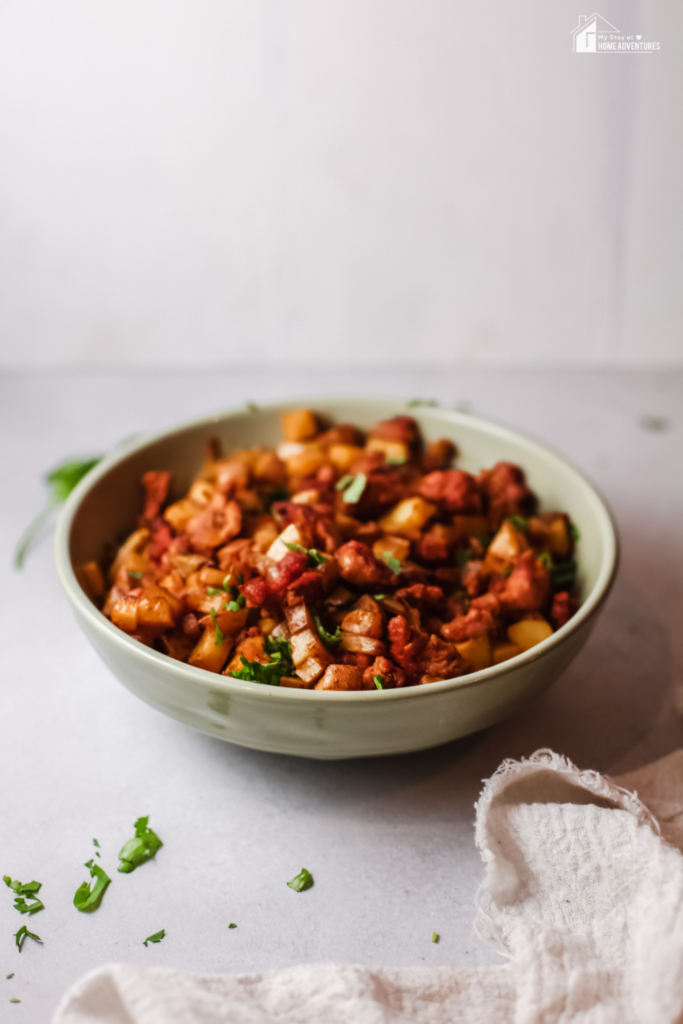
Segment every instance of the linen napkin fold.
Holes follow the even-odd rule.
[[[313,965],[246,975],[194,975],[163,968],[141,969],[119,964],[106,965],[86,975],[66,993],[52,1024],[343,1024],[632,1024],[676,1024],[683,1019],[683,855],[683,750],[614,781],[593,771],[582,771],[559,755],[545,749],[520,762],[506,761],[485,785],[476,807],[475,838],[485,864],[485,878],[478,896],[476,931],[507,957],[505,965],[474,968],[369,968],[361,966]]]

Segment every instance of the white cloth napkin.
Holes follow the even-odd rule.
[[[358,966],[314,965],[247,975],[193,975],[162,968],[142,969],[109,964],[85,976],[66,993],[53,1024],[355,1024],[608,1024],[673,1024],[683,1019],[683,857],[677,847],[683,847],[683,750],[616,781],[576,767],[564,757],[541,750],[525,761],[506,761],[485,785],[477,806],[475,837],[487,869],[478,900],[477,932],[507,955],[506,965],[477,968],[370,968]]]

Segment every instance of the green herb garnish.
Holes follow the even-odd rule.
[[[252,401],[248,401],[250,402],[245,403],[245,407],[251,414],[258,412],[260,408],[258,404]]]
[[[229,929],[233,929],[237,928],[237,925],[234,923],[230,923],[228,926]]]
[[[432,934],[432,942],[434,943],[438,943],[440,937],[438,933],[434,932]]]
[[[385,551],[382,556],[383,560],[395,577],[401,572],[401,563],[391,552]]]
[[[385,456],[385,463],[391,465],[400,465],[404,464],[408,461],[405,456],[388,454],[390,455]]]
[[[551,555],[547,552],[542,552],[538,557],[538,561],[545,566],[548,570],[552,569],[553,565],[553,560]]]
[[[423,399],[416,398],[406,402],[407,407],[418,407],[422,406],[427,407],[436,407],[440,404],[437,400],[433,399]]]
[[[128,570],[128,577],[138,580],[142,579],[144,575],[143,571]]]
[[[522,532],[527,532],[530,528],[530,524],[528,519],[519,515],[515,515],[507,517],[507,521],[511,523],[516,530]]]
[[[21,1000],[17,998],[12,998],[9,1000],[11,1004],[12,1003],[17,1004],[21,1002]]]
[[[577,543],[581,538],[581,534],[579,529],[576,525],[572,523],[571,528],[574,539]]]
[[[320,617],[318,615],[314,615],[314,619],[320,639],[329,646],[336,646],[341,642],[342,638],[341,628],[338,625],[334,634],[328,632],[322,624]]]
[[[93,840],[93,845],[98,848],[101,848],[99,843],[97,839],[95,837]]]
[[[570,590],[574,585],[576,580],[577,566],[576,562],[572,557],[561,562],[553,563],[549,570],[552,583],[556,590]]]
[[[383,594],[378,594],[380,595],[374,595],[374,600],[378,601],[385,600],[387,595]]]
[[[295,671],[290,643],[283,638],[267,636],[264,642],[264,651],[271,659],[267,664],[261,664],[255,661],[249,661],[241,654],[241,659],[243,667],[230,673],[232,677],[247,681],[255,682],[267,685],[279,685],[282,677],[295,675]]]
[[[382,674],[378,674],[373,677],[373,681],[375,686],[378,690],[382,690],[384,687],[384,677]]]
[[[269,509],[272,507],[273,503],[281,501],[288,501],[291,496],[289,490],[284,487],[276,487],[270,494],[268,500]]]
[[[6,976],[7,980],[13,979],[12,978],[15,976],[14,971]]]
[[[300,544],[294,543],[285,543],[285,545],[290,551],[307,555],[311,564],[314,565],[320,565],[330,561],[330,556],[327,555],[314,548],[307,549]]]
[[[469,548],[459,549],[456,553],[456,561],[457,565],[461,568],[465,566],[471,559],[473,554],[472,549],[468,547]]]
[[[14,933],[16,946],[21,953],[23,944],[26,938],[30,938],[37,942],[42,942],[39,936],[29,931],[25,925],[19,929],[17,933]]]
[[[36,881],[28,883],[22,883],[18,880],[13,881],[9,875],[4,875],[3,880],[8,887],[18,896],[28,896],[35,899],[43,884]]]
[[[25,898],[19,896],[15,898],[14,903],[15,909],[22,914],[27,914],[32,915],[37,913],[44,909],[44,905],[41,900],[37,898],[31,903],[26,903]]]
[[[144,939],[143,945],[146,946],[150,943],[159,943],[165,936],[165,929],[163,929],[158,932],[150,936],[145,940]]]
[[[208,587],[206,592],[208,596],[223,596],[226,591],[222,588]]]
[[[119,862],[118,871],[124,873],[130,873],[141,865],[154,857],[163,844],[156,833],[148,827],[149,816],[139,817],[135,823],[135,834],[134,838],[126,842],[119,852]]]
[[[15,568],[21,569],[27,553],[42,528],[48,521],[57,506],[65,501],[83,477],[100,461],[101,457],[96,457],[88,460],[67,462],[46,474],[45,479],[51,491],[47,505],[28,527],[20,539],[15,549],[14,558]]]
[[[241,610],[245,607],[246,603],[246,599],[241,593],[236,600],[232,600],[225,605],[225,610],[232,612],[237,612]]]
[[[513,571],[513,567],[512,566],[508,566],[503,570],[503,574],[506,579],[510,577]]]
[[[668,430],[669,426],[669,421],[666,417],[652,416],[645,416],[641,418],[640,423],[641,428],[649,432],[664,432]]]
[[[217,622],[217,614],[215,610],[211,608],[210,613],[215,625],[215,645],[218,646],[225,642],[225,637]]]
[[[342,498],[345,504],[354,504],[358,502],[365,488],[368,479],[364,473],[360,473],[356,475],[345,475],[336,483],[336,489],[342,491]]]
[[[104,894],[111,881],[105,870],[91,860],[84,864],[90,871],[91,878],[96,879],[92,891],[89,882],[84,882],[77,890],[73,899],[74,905],[79,911],[89,913],[94,911],[99,907]]]
[[[300,892],[310,888],[313,884],[313,878],[310,872],[306,869],[302,868],[301,872],[286,884],[295,891]]]

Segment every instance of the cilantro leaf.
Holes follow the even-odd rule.
[[[128,570],[128,577],[138,580],[142,579],[144,575],[144,571]]]
[[[336,486],[337,490],[341,490],[344,503],[349,504],[354,504],[358,502],[364,491],[367,481],[367,477],[363,472],[356,475],[345,475],[337,482]]]
[[[91,878],[96,879],[91,891],[89,882],[84,882],[77,890],[73,899],[74,906],[81,912],[91,913],[99,907],[104,894],[111,881],[105,870],[91,860],[84,865],[90,870]]]
[[[163,844],[156,833],[148,827],[149,816],[139,817],[135,823],[135,834],[134,838],[126,842],[119,852],[120,863],[117,870],[122,873],[130,873],[142,864],[153,858]]]
[[[542,552],[538,557],[538,561],[550,570],[553,565],[553,560],[551,555],[547,552]]]
[[[433,931],[432,936],[432,940],[430,940],[434,943],[438,943],[440,938],[439,934]]]
[[[390,551],[385,551],[382,556],[384,561],[394,576],[398,575],[401,571],[401,563]]]
[[[423,399],[417,398],[410,400],[406,403],[407,407],[418,407],[422,406],[427,407],[437,407],[439,404],[437,400],[431,399]]]
[[[93,840],[93,845],[96,847],[101,848],[99,843],[97,839],[95,837]]]
[[[507,521],[511,523],[516,530],[522,532],[527,532],[530,528],[530,524],[528,519],[519,515],[515,515],[507,517]]]
[[[150,936],[145,940],[144,939],[143,945],[146,946],[150,943],[159,943],[165,936],[165,929],[163,929],[158,932]]]
[[[338,625],[334,634],[328,632],[322,624],[320,617],[318,615],[314,615],[314,619],[320,639],[328,646],[336,646],[341,642],[342,638],[341,628]]]
[[[15,975],[14,976],[14,971],[6,976],[7,980],[8,980],[12,979]]]
[[[400,465],[405,464],[407,460],[405,456],[393,454],[390,454],[385,457],[385,463],[391,465]]]
[[[555,590],[568,590],[572,588],[576,582],[577,564],[573,557],[559,562],[553,563],[549,570],[552,583]]]
[[[579,529],[576,525],[572,523],[571,528],[574,539],[577,543],[581,538],[581,534]]]
[[[233,929],[237,928],[237,925],[234,923],[230,923],[228,926],[229,929]]]
[[[459,549],[456,553],[456,561],[457,565],[461,568],[465,566],[471,559],[473,553],[471,548],[468,547],[463,549]]]
[[[374,600],[377,601],[385,600],[387,595],[383,594],[376,594],[378,595],[374,595]]]
[[[14,933],[15,939],[15,943],[19,951],[21,953],[23,944],[26,938],[30,938],[37,942],[42,942],[39,936],[29,931],[25,925],[19,929],[17,933]]]
[[[32,903],[26,903],[24,897],[19,896],[15,898],[14,903],[15,909],[22,914],[27,914],[32,915],[39,912],[44,909],[44,905],[41,900],[36,897]]]
[[[511,566],[506,566],[504,570],[503,569],[503,574],[506,579],[509,578],[513,571],[513,567]]]
[[[12,1003],[17,1004],[21,1002],[21,1000],[17,998],[12,998],[9,1000],[11,1004]]]
[[[378,674],[373,677],[374,684],[378,690],[382,690],[384,687],[384,677],[382,674]]]
[[[51,491],[50,497],[46,506],[27,528],[19,540],[15,549],[14,558],[15,569],[21,569],[28,551],[42,528],[50,518],[56,506],[65,501],[83,477],[100,461],[101,456],[87,460],[66,462],[46,474],[45,479]]]
[[[247,681],[255,682],[267,685],[279,685],[282,676],[291,676],[295,674],[295,668],[292,658],[291,644],[283,638],[267,636],[264,643],[264,651],[271,659],[267,664],[261,664],[255,661],[249,661],[241,654],[242,668],[231,672],[232,677]]]
[[[13,881],[9,875],[4,875],[3,880],[7,886],[11,888],[18,896],[27,896],[35,898],[43,884],[36,881],[28,883],[22,883],[18,880]]]
[[[217,619],[217,614],[215,610],[211,608],[210,613],[215,625],[215,645],[218,646],[225,642],[225,637],[218,624]]]
[[[246,604],[246,599],[241,593],[236,600],[232,600],[226,604],[225,609],[231,612],[237,612],[243,609]]]
[[[223,588],[208,587],[206,592],[208,596],[222,596],[225,592]]]
[[[286,884],[295,891],[300,892],[310,888],[313,884],[313,878],[310,872],[306,868],[302,868],[301,872]]]

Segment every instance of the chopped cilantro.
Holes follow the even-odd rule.
[[[666,432],[669,427],[669,420],[665,417],[648,415],[641,418],[640,425],[643,430],[650,432]]]
[[[547,552],[542,552],[538,557],[538,561],[545,566],[548,570],[552,569],[553,565],[553,560],[551,555]]]
[[[379,595],[374,595],[374,600],[378,601],[385,600],[387,595],[383,594],[377,594]]]
[[[15,943],[19,951],[21,953],[23,944],[26,938],[30,938],[37,942],[42,942],[41,938],[28,930],[25,925],[19,929],[17,933],[14,933],[15,937]]]
[[[234,923],[230,923],[228,926],[229,929],[233,929],[237,928],[237,925]]]
[[[349,504],[356,504],[360,499],[366,486],[367,478],[363,472],[356,475],[345,475],[337,482],[336,486],[337,490],[341,490],[344,503]]]
[[[104,894],[111,881],[105,870],[91,860],[84,864],[90,871],[91,878],[96,878],[92,891],[89,882],[84,882],[77,890],[73,899],[74,906],[80,911],[89,913],[94,911],[99,907]]]
[[[217,622],[217,614],[215,610],[211,608],[210,613],[215,625],[215,646],[219,646],[225,642],[225,637]]]
[[[378,674],[373,677],[373,681],[375,686],[378,690],[382,690],[384,687],[384,677],[382,674]]]
[[[244,581],[244,576],[242,572],[237,572],[236,577],[238,581],[239,585],[243,585]]]
[[[437,400],[433,399],[423,399],[417,398],[410,400],[406,403],[408,407],[418,407],[422,406],[429,407],[437,407],[439,404]]]
[[[471,548],[468,547],[463,549],[459,549],[456,553],[456,561],[457,565],[461,568],[465,566],[471,559],[473,553]]]
[[[310,888],[313,884],[313,878],[310,872],[306,868],[302,868],[301,872],[286,884],[295,891],[300,892]]]
[[[318,615],[314,615],[314,619],[318,633],[323,642],[329,646],[337,646],[342,640],[341,628],[338,626],[334,634],[329,633],[322,624],[320,617]]]
[[[251,414],[258,412],[260,408],[258,404],[252,401],[248,401],[250,402],[245,403],[245,407]]]
[[[159,943],[165,936],[165,929],[163,929],[158,932],[150,936],[145,940],[144,939],[143,945],[146,946],[150,943]]]
[[[14,971],[6,976],[7,980],[13,979],[12,978],[15,976]]]
[[[434,932],[432,934],[432,942],[434,943],[438,943],[440,937],[438,933]]]
[[[241,593],[236,600],[232,600],[225,605],[226,610],[234,613],[239,611],[243,609],[246,604],[246,599]]]
[[[93,840],[93,845],[98,848],[100,848],[100,845],[97,839],[95,837]]]
[[[142,579],[144,575],[143,571],[128,570],[128,577],[138,580]]]
[[[400,465],[405,464],[407,460],[405,456],[398,455],[394,454],[390,454],[385,457],[386,464],[395,465]]]
[[[513,571],[513,567],[512,566],[508,566],[503,570],[503,574],[505,578],[509,578]]]
[[[208,596],[223,596],[225,592],[223,588],[208,587],[206,592]]]
[[[581,534],[579,529],[576,525],[572,523],[571,528],[574,539],[577,543],[581,538]]]
[[[285,543],[285,545],[290,551],[307,555],[311,564],[314,565],[320,565],[330,561],[330,556],[327,555],[314,548],[307,549],[300,544],[294,543]]]
[[[292,658],[291,644],[283,638],[267,636],[264,643],[264,651],[271,659],[267,664],[261,664],[255,661],[249,661],[241,654],[241,659],[243,667],[230,673],[232,677],[247,681],[255,682],[268,685],[279,685],[282,677],[295,675],[295,668]]]
[[[35,881],[28,883],[22,883],[18,880],[13,881],[9,875],[4,875],[3,880],[7,886],[11,888],[17,896],[28,896],[35,899],[37,895],[43,884]]]
[[[37,913],[44,909],[44,905],[39,898],[35,898],[32,903],[26,903],[24,897],[19,896],[15,898],[14,903],[15,909],[22,914],[27,914],[32,915]]]
[[[163,844],[156,833],[148,827],[149,816],[139,817],[135,823],[135,834],[134,838],[126,842],[119,852],[120,863],[117,871],[124,873],[130,873],[141,865],[154,857]]]
[[[20,539],[15,549],[14,558],[15,568],[21,569],[27,553],[42,528],[51,516],[56,506],[64,502],[84,476],[100,461],[100,457],[81,461],[71,461],[64,463],[47,474],[45,479],[51,491],[50,497],[46,506],[28,527]]]
[[[10,1003],[14,1003],[17,1004],[21,1002],[21,1000],[17,998],[10,998]]]
[[[555,590],[569,590],[574,586],[576,579],[577,566],[576,562],[572,557],[561,562],[553,563],[549,570],[552,583]]]
[[[527,532],[530,528],[530,524],[528,519],[519,515],[514,515],[507,518],[507,521],[511,523],[516,530],[522,532]]]
[[[401,571],[401,563],[390,551],[385,551],[382,556],[384,561],[394,576],[398,575]]]
[[[269,508],[272,507],[273,503],[283,501],[288,501],[291,496],[289,490],[284,487],[276,487],[270,494],[268,498],[268,504]]]

